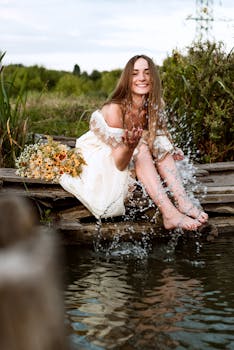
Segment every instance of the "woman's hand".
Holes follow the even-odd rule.
[[[176,148],[173,154],[173,156],[174,160],[179,161],[184,159],[184,154],[182,150],[180,148]]]
[[[142,135],[143,129],[141,128],[133,128],[130,132],[127,128],[125,131],[123,136],[122,137],[123,143],[131,150],[135,149],[138,144],[140,139]]]

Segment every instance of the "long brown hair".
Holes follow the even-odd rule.
[[[145,55],[142,54],[133,56],[127,63],[122,73],[115,89],[105,104],[114,103],[120,104],[123,109],[123,113],[127,112],[126,111],[125,107],[131,105],[132,101],[132,95],[131,91],[132,77],[135,62],[140,58],[145,59],[148,63],[149,71],[151,82],[151,90],[146,98],[146,106],[148,118],[149,141],[149,145],[152,150],[152,148],[154,139],[156,135],[156,131],[159,129],[166,131],[166,122],[162,111],[163,107],[162,94],[161,83],[159,73],[157,68],[152,59]]]

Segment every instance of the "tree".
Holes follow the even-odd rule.
[[[93,70],[89,77],[91,80],[96,81],[100,79],[101,77],[101,73],[97,70]]]
[[[80,68],[78,64],[75,64],[73,69],[73,73],[74,75],[79,77],[81,73],[81,72]]]

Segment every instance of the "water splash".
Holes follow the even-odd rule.
[[[149,254],[148,247],[141,246],[141,242],[134,241],[132,242],[120,242],[113,241],[113,242],[110,246],[106,252],[106,256],[116,257],[131,258],[136,258],[141,260],[147,258]]]
[[[102,239],[103,241],[102,233],[101,228],[102,230],[102,222],[100,217],[99,220],[97,220],[95,228],[96,233],[95,237],[93,241],[94,250],[95,252],[99,252],[99,250],[102,250]]]
[[[124,243],[122,229],[118,223],[119,222],[114,223],[116,232],[112,239],[105,239],[105,238],[102,232],[102,222],[100,219],[96,224],[96,231],[97,233],[94,242],[94,249],[96,253],[109,257],[133,258],[144,259],[148,257],[152,249],[152,245],[151,234],[148,232],[144,232],[144,223],[142,226],[141,238],[136,239],[136,234],[134,226],[132,223],[140,219],[144,222],[151,221],[158,222],[160,214],[157,208],[145,191],[143,187],[141,187],[142,193],[143,204],[133,206],[134,198],[129,208],[126,215],[122,217],[122,222],[127,223],[124,227],[124,235],[128,235],[128,241]],[[194,196],[199,191],[205,193],[205,188],[198,182],[195,174],[196,170],[192,163],[189,160],[187,156],[183,161],[177,162],[177,167],[184,186],[189,197],[193,204],[199,207],[201,202]],[[180,228],[169,231],[167,235],[171,236],[164,250],[165,257],[164,261],[171,262],[174,258],[175,252],[179,239],[184,236],[184,231]],[[200,241],[201,235],[200,231],[195,231],[192,233],[192,238],[195,245],[196,254],[200,254],[201,245]],[[153,217],[148,217],[147,210],[151,208],[155,208],[155,213]],[[152,226],[152,234],[154,234]]]
[[[141,238],[136,239],[136,234],[134,226],[132,223],[140,220],[148,222],[150,221],[159,222],[158,216],[160,216],[157,208],[146,192],[140,182],[137,182],[137,187],[141,192],[140,201],[135,198],[133,193],[131,198],[129,200],[129,205],[127,209],[126,215],[121,218],[126,225],[121,228],[117,221],[115,225],[116,232],[112,239],[106,239],[102,233],[102,222],[100,219],[96,224],[96,231],[97,233],[94,242],[94,249],[96,253],[110,257],[135,257],[141,259],[147,258],[152,248],[151,234],[144,232],[143,224],[142,227]],[[176,164],[178,172],[189,198],[194,205],[201,208],[199,199],[195,196],[199,193],[200,197],[206,195],[206,187],[197,180],[196,173],[196,169],[188,155],[181,161],[177,161]],[[170,261],[174,259],[174,255],[179,239],[185,234],[181,228],[177,228],[167,233],[172,236],[165,249],[165,261]],[[201,234],[197,231],[192,233],[195,244],[196,253],[199,254],[201,246],[200,240]],[[156,209],[153,218],[148,217],[147,210],[152,208]],[[129,237],[127,242],[123,242],[123,232],[120,231],[124,229],[124,235]]]
[[[116,232],[113,236],[112,240],[105,240],[102,233],[102,223],[100,219],[96,225],[97,234],[94,241],[94,249],[97,254],[107,257],[116,257],[131,258],[144,259],[148,257],[149,252],[151,249],[151,243],[149,234],[142,231],[141,235],[141,239],[134,239],[135,233],[134,227],[131,224],[125,227],[125,230],[128,235],[128,241],[123,241],[122,236],[122,232],[118,229],[118,225],[116,222]]]
[[[196,176],[196,168],[193,163],[190,159],[189,156],[185,156],[183,160],[176,162],[177,169],[179,173],[184,187],[189,198],[194,205],[201,208],[200,200],[196,197],[199,193],[199,198],[203,198],[206,196],[207,192],[207,187],[205,186],[200,182],[198,180]]]

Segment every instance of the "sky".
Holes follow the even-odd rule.
[[[27,66],[36,65],[51,69],[72,71],[75,64],[79,65],[81,70],[90,73],[95,69],[101,71],[122,68],[131,57],[136,54],[145,54],[153,58],[155,63],[161,65],[164,59],[171,55],[172,51],[176,49],[182,52],[186,52],[186,48],[194,41],[198,32],[196,30],[197,22],[191,18],[196,18],[196,0],[35,0],[0,0],[0,51],[6,52],[3,64],[20,63]],[[213,15],[211,38],[216,41],[224,41],[225,49],[228,53],[234,47],[234,0],[213,0]]]

